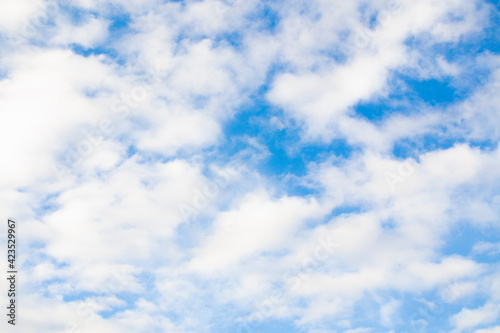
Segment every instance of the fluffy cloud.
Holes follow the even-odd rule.
[[[431,331],[493,333],[498,331],[500,288],[498,272],[499,184],[498,56],[488,40],[495,40],[495,5],[486,1],[301,1],[214,0],[192,1],[109,1],[82,0],[67,2],[0,2],[0,35],[4,47],[0,52],[0,147],[3,171],[0,177],[0,210],[20,220],[20,291],[22,332],[230,332],[234,331],[395,332],[418,326]]]
[[[500,311],[497,305],[491,304],[487,304],[482,307],[475,309],[464,309],[459,313],[455,315],[451,318],[452,324],[456,327],[455,332],[461,332],[467,329],[473,328],[479,325],[490,324],[500,315]]]

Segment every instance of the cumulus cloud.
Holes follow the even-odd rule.
[[[362,1],[293,0],[289,1],[229,0],[176,1],[0,1],[0,145],[2,172],[0,176],[0,211],[19,220],[20,324],[23,332],[352,332],[395,332],[413,330],[489,333],[498,332],[500,289],[498,270],[500,202],[498,91],[500,76],[497,42],[498,11],[493,2],[480,0]],[[2,305],[9,300],[2,291]]]

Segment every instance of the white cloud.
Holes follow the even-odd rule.
[[[90,18],[88,21],[79,26],[75,26],[68,22],[62,22],[56,27],[57,33],[51,40],[53,43],[66,45],[67,44],[77,44],[87,48],[93,48],[105,41],[108,35],[108,29],[109,23],[105,20],[94,18]]]
[[[494,326],[496,327],[491,327],[491,328],[475,330],[475,333],[499,333],[500,331],[500,326]]]
[[[266,317],[291,321],[308,332],[336,332],[330,326],[345,332],[372,332],[377,328],[355,328],[356,310],[372,301],[379,317],[373,325],[396,328],[404,304],[393,295],[440,291],[440,297],[456,301],[478,294],[487,298],[486,306],[463,310],[450,319],[457,332],[493,323],[498,316],[500,286],[495,264],[474,262],[475,253],[496,254],[498,243],[476,243],[469,256],[442,253],[458,225],[497,231],[499,214],[499,147],[484,149],[468,144],[469,140],[498,140],[497,102],[498,56],[454,61],[428,50],[478,35],[487,23],[488,5],[475,0],[401,1],[401,7],[384,1],[293,1],[262,4],[258,1],[111,1],[80,0],[71,2],[82,16],[81,24],[72,23],[71,11],[40,12],[35,0],[1,4],[0,31],[16,33],[39,12],[54,21],[39,24],[34,38],[13,49],[9,42],[0,53],[0,150],[5,160],[0,177],[0,209],[23,220],[21,236],[29,246],[22,261],[27,278],[22,283],[24,332],[63,331],[68,323],[85,331],[128,332],[194,332],[219,330],[219,322],[263,316],[259,306],[277,293],[281,300]],[[458,79],[468,70],[461,64],[474,62],[492,72],[491,78],[451,117],[445,112],[462,104],[440,107],[400,101],[397,107],[414,109],[373,121],[355,115],[355,105],[391,97],[394,73],[409,73],[417,79],[445,78]],[[234,119],[245,133],[246,119],[266,111],[275,128],[300,142],[294,147],[284,138],[285,159],[302,160],[302,148],[320,148],[298,174],[268,175],[262,165],[274,150],[246,133],[237,141],[224,129]],[[443,128],[467,142],[423,153],[417,146],[406,161],[393,157],[394,142],[441,133]],[[215,183],[226,167],[235,171],[201,209],[190,220],[178,208],[196,204],[201,192]],[[69,153],[88,141],[92,151],[59,180],[53,172],[54,162],[64,163]],[[68,47],[74,43],[89,48],[105,45],[112,53],[82,57]],[[327,142],[340,137],[355,148],[341,157],[333,146],[313,146],[316,141]],[[116,12],[131,19],[119,34],[108,30]],[[330,243],[325,260],[317,260],[319,243]],[[105,120],[115,129],[94,136]],[[239,146],[234,151],[219,152],[224,144]],[[460,117],[467,123],[462,128],[451,127]],[[121,293],[129,293],[141,298],[134,302]],[[85,294],[80,300],[70,301],[66,297]],[[498,327],[475,332],[496,332]],[[282,111],[286,120],[275,120]],[[105,317],[101,311],[117,311]],[[257,98],[259,102],[243,112]]]
[[[2,180],[5,185],[25,186],[35,180],[52,175],[52,166],[55,153],[66,149],[67,142],[76,136],[74,130],[84,124],[96,125],[104,114],[106,104],[102,98],[87,98],[86,90],[93,86],[99,86],[103,88],[117,87],[121,85],[113,73],[113,69],[103,63],[103,57],[80,57],[68,51],[31,48],[19,53],[2,58],[1,63],[8,72],[8,77],[2,80],[0,107],[3,111],[0,128],[1,148],[2,152],[9,157],[10,163],[6,165],[4,177],[10,175]]]
[[[0,29],[12,33],[18,33],[22,35],[26,32],[25,30],[29,31],[31,27],[31,21],[36,19],[43,20],[46,11],[45,2],[41,0],[24,0],[13,2],[6,0],[0,1],[0,6],[2,9],[0,12]]]
[[[455,327],[454,332],[461,332],[467,329],[475,328],[479,325],[484,325],[492,323],[499,316],[500,312],[500,308],[494,304],[489,303],[479,308],[473,309],[464,309],[450,319],[452,325]]]
[[[201,246],[195,250],[195,255],[190,264],[190,269],[204,273],[216,272],[232,264],[241,262],[252,255],[257,255],[265,251],[279,251],[295,232],[309,219],[316,218],[322,214],[320,208],[314,200],[310,201],[301,198],[287,197],[273,200],[265,193],[256,192],[248,194],[235,209],[222,213],[215,219],[212,235],[206,240],[201,241]]]
[[[474,245],[473,250],[474,254],[475,253],[483,254],[484,253],[492,255],[499,253],[500,253],[500,243],[483,242],[483,241]]]
[[[331,21],[329,31],[338,31],[347,27],[353,36],[344,47],[355,52],[345,63],[324,61],[320,57],[314,65],[322,70],[310,71],[308,65],[304,66],[305,58],[311,59],[309,54],[293,60],[301,69],[278,75],[268,96],[270,101],[283,109],[293,117],[304,123],[307,138],[311,139],[329,141],[334,138],[345,137],[349,140],[366,143],[373,141],[373,129],[360,122],[353,121],[348,114],[350,108],[361,102],[365,102],[387,94],[387,81],[391,72],[412,64],[408,55],[409,47],[404,44],[408,37],[430,34],[435,38],[428,38],[428,43],[452,41],[468,33],[477,31],[486,21],[487,9],[478,9],[474,2],[454,1],[439,2],[425,1],[416,2],[402,1],[400,6],[389,6],[385,9],[381,3],[375,3],[370,10],[384,14],[388,19],[380,20],[378,26],[372,30],[364,27],[362,21],[355,20],[359,3],[352,2],[330,7],[324,2],[319,1],[317,5],[324,9],[323,18]],[[284,19],[282,41],[293,38],[300,43],[303,39],[297,36],[289,37],[296,31],[305,32],[295,20],[303,24],[307,20],[309,32],[318,36],[325,36],[321,31],[325,30],[323,19],[311,21],[290,15]],[[339,44],[338,38],[321,44],[317,42],[304,48],[317,54],[327,50],[335,42]],[[352,130],[358,126],[365,127],[362,132],[368,136],[362,139],[358,136],[360,132]],[[447,17],[453,15],[464,19],[448,21]],[[339,15],[338,20],[333,20],[326,14]],[[297,30],[286,30],[289,25]],[[442,60],[440,67],[445,68]],[[327,36],[338,36],[334,33]]]

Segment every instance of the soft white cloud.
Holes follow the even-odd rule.
[[[273,200],[265,193],[251,193],[244,197],[235,209],[220,214],[215,220],[212,235],[205,241],[201,241],[201,246],[195,250],[195,255],[190,264],[190,269],[206,273],[216,272],[230,265],[243,261],[250,256],[260,254],[264,251],[279,251],[287,240],[308,220],[321,216],[321,209],[314,200],[309,202],[301,198],[285,197]]]
[[[454,332],[461,332],[467,329],[475,328],[479,325],[484,325],[492,323],[499,316],[500,312],[500,307],[495,304],[489,303],[479,308],[473,309],[464,309],[450,319],[451,323],[455,328]]]
[[[286,17],[282,23],[284,27],[282,39],[308,40],[313,38],[293,35],[298,31],[302,34],[309,32],[309,36],[334,36],[338,38],[323,43],[313,42],[303,48],[320,54],[333,46],[334,41],[348,51],[349,57],[346,62],[334,62],[319,58],[315,64],[320,70],[297,70],[278,75],[268,96],[270,101],[282,108],[305,125],[306,138],[328,141],[334,138],[344,137],[355,142],[371,142],[373,138],[373,130],[361,122],[357,122],[349,118],[349,109],[361,102],[365,102],[387,94],[388,79],[391,72],[413,64],[408,54],[409,48],[404,42],[411,36],[432,35],[426,42],[431,43],[453,41],[462,36],[479,30],[485,24],[488,10],[474,2],[454,1],[446,1],[438,3],[433,1],[421,1],[417,2],[403,1],[392,4],[377,2],[368,8],[380,18],[372,29],[368,28],[363,20],[355,20],[358,16],[359,3],[351,2],[340,6],[317,0],[318,7],[324,9],[322,19],[316,20],[291,15]],[[338,34],[324,34],[326,17],[330,22],[328,31],[350,30],[351,38],[346,41],[339,41]],[[305,58],[311,59],[309,53],[291,61],[304,69],[309,67],[304,65]],[[352,130],[358,126],[365,127],[361,132],[366,135],[363,139],[358,136],[360,132]],[[336,21],[324,13],[340,16]],[[448,20],[448,16],[455,16],[462,19]],[[300,23],[307,24],[308,29],[301,29]],[[446,67],[441,59],[439,67]],[[293,30],[286,30],[287,26],[293,26]]]
[[[79,26],[75,26],[67,22],[61,22],[56,28],[58,33],[51,40],[53,43],[66,45],[69,44],[75,44],[83,46],[85,48],[92,48],[106,40],[108,33],[108,28],[109,22],[95,18],[90,18],[88,21]]]
[[[6,0],[2,0],[0,3],[0,8],[3,8],[0,12],[0,29],[11,33],[23,35],[31,33],[33,22],[39,20],[43,22],[46,10],[45,2],[41,0],[23,0],[14,2]]]
[[[473,248],[473,252],[482,254],[483,253],[494,255],[498,253],[500,253],[500,243],[482,242],[478,242],[480,243],[475,244]]]
[[[1,64],[8,74],[2,81],[0,89],[0,106],[2,110],[0,126],[1,150],[10,161],[5,167],[5,173],[1,183],[5,185],[25,186],[38,179],[52,175],[55,154],[66,150],[68,143],[76,138],[81,139],[85,135],[74,131],[84,124],[96,126],[100,119],[104,118],[107,104],[102,97],[88,98],[86,91],[91,87],[96,86],[100,89],[115,89],[121,85],[114,73],[113,68],[104,63],[103,57],[91,57],[85,58],[64,50],[44,50],[31,47],[1,59]]]
[[[20,260],[26,279],[21,280],[23,332],[60,332],[79,329],[83,332],[220,332],[220,323],[237,325],[271,319],[285,320],[308,332],[354,332],[397,331],[405,303],[396,296],[437,292],[446,303],[484,297],[485,306],[470,306],[444,320],[459,332],[493,324],[499,315],[500,287],[497,264],[475,260],[478,253],[495,259],[498,242],[477,242],[469,253],[452,254],[446,247],[460,227],[497,232],[500,213],[498,127],[498,57],[494,55],[448,57],[434,49],[480,37],[493,7],[477,0],[365,1],[296,0],[271,2],[234,0],[174,1],[112,1],[76,0],[59,7],[50,2],[22,1],[14,3],[0,2],[0,34],[23,34],[23,26],[32,28],[28,38],[11,39],[0,52],[0,146],[2,170],[0,177],[0,209],[23,220],[20,232],[24,246]],[[460,81],[470,70],[467,64],[492,73],[471,95],[453,105],[437,106],[392,97],[395,90],[409,92],[399,73],[419,80],[440,79],[462,88],[474,85]],[[356,104],[390,100],[380,122],[356,115]],[[274,162],[277,145],[300,171],[287,169],[278,177],[267,171],[266,161]],[[276,134],[274,145],[262,142],[247,128],[268,120]],[[419,146],[424,136],[446,137],[453,144],[430,150]],[[373,308],[373,327],[356,327],[360,308]],[[406,140],[415,145],[408,159],[395,158],[394,145]],[[105,47],[88,56],[78,55],[72,44],[87,48]],[[127,20],[119,32],[110,28],[116,14]],[[345,156],[329,143],[344,138],[347,145]],[[233,120],[242,134],[233,135],[226,130]],[[498,332],[497,326],[475,332]],[[477,142],[491,141],[486,149]]]

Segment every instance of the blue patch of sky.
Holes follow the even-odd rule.
[[[397,158],[405,159],[408,158],[413,158],[418,161],[420,155],[427,152],[437,150],[447,149],[458,143],[465,143],[464,139],[446,136],[446,131],[443,129],[443,135],[427,135],[420,137],[400,140],[394,144],[392,154]]]
[[[293,126],[281,128],[272,124],[271,117],[276,117],[283,125],[291,123],[288,119],[284,119],[278,112],[261,100],[256,99],[254,104],[243,110],[231,121],[226,124],[224,130],[226,141],[218,148],[229,158],[246,149],[259,153],[258,149],[251,146],[246,140],[252,138],[270,153],[257,163],[257,167],[260,172],[272,178],[282,179],[288,175],[303,176],[308,172],[308,165],[313,162],[320,163],[335,155],[344,158],[348,158],[353,150],[343,139],[334,140],[329,144],[306,144],[300,141],[300,130]],[[314,193],[311,189],[291,182],[287,192],[292,195],[305,195]],[[250,154],[247,158],[251,160],[255,156]]]
[[[133,156],[138,152],[137,148],[133,145],[129,145],[127,149],[126,155],[127,153],[127,158],[129,158]]]
[[[105,50],[101,48],[97,47],[98,48],[88,48],[81,45],[77,43],[71,43],[70,45],[69,43],[69,48],[76,54],[86,57],[88,57],[94,55],[106,54],[112,58],[114,58],[113,56],[113,52],[109,50]]]
[[[406,41],[406,45],[411,49],[417,50],[423,54],[432,54],[434,58],[442,57],[447,61],[461,67],[462,72],[457,78],[447,77],[439,77],[423,80],[409,76],[402,76],[402,80],[405,84],[405,89],[401,90],[403,98],[417,98],[432,106],[442,104],[447,104],[460,101],[470,97],[471,93],[484,84],[487,80],[492,70],[475,63],[474,58],[487,51],[494,51],[492,47],[498,43],[499,38],[496,32],[485,32],[483,38],[476,36],[461,39],[455,43],[441,43],[435,44],[429,47],[425,45],[421,38],[414,37],[410,38]],[[409,96],[405,96],[407,88],[411,88]]]
[[[485,2],[492,6],[494,9],[491,11],[489,19],[490,19],[489,25],[483,31],[483,36],[481,43],[477,42],[482,45],[479,49],[480,53],[481,52],[489,51],[496,54],[500,53],[500,36],[498,33],[498,28],[500,25],[500,2],[497,0],[485,0]]]
[[[285,149],[284,144],[294,144],[294,141],[288,140],[279,133],[277,133],[272,141],[264,143],[268,148],[270,153],[270,156],[264,160],[261,168],[266,175],[275,176],[282,176],[286,174],[293,174],[299,176],[304,175],[307,171],[306,167],[309,160],[305,160],[301,155],[290,156]],[[305,151],[305,148],[300,151]],[[316,150],[311,148],[310,150]],[[314,155],[314,153],[309,155]]]
[[[131,18],[129,14],[117,8],[114,8],[114,13],[105,19],[112,21],[111,22],[108,28],[109,33],[108,41],[115,41],[119,39],[124,35],[131,32],[130,28]],[[88,48],[76,43],[73,44],[69,45],[70,49],[77,54],[87,57],[93,55],[98,55],[103,54],[109,57],[120,65],[124,65],[126,61],[108,42],[93,48]],[[97,13],[90,11],[72,7],[64,9],[66,13],[71,19],[73,24],[78,25],[85,24],[90,17],[98,17]]]
[[[54,298],[54,290],[59,288],[62,286],[67,286],[68,282],[69,281],[65,278],[52,278],[44,280],[40,284],[36,284],[33,286],[34,292],[41,294],[43,297],[48,298]],[[20,293],[24,292],[22,289]],[[56,296],[60,296],[60,292],[59,294]]]
[[[468,143],[472,148],[478,148],[483,151],[487,151],[491,152],[492,151],[498,147],[498,142],[495,138],[495,140],[491,139],[487,139],[483,140],[469,140]]]
[[[492,11],[490,24],[486,23],[486,27],[479,32],[469,34],[465,36],[457,41],[438,43],[429,46],[426,40],[419,36],[410,37],[405,43],[407,47],[414,50],[418,50],[424,54],[444,57],[447,61],[460,63],[460,61],[466,59],[470,60],[471,57],[475,57],[483,53],[489,52],[496,53],[500,51],[499,47],[500,37],[498,34],[498,24],[500,20],[500,14]],[[466,72],[470,70],[469,65],[463,68]]]
[[[32,255],[31,255],[22,263],[23,267],[34,267],[38,265],[43,262],[51,263],[54,267],[58,269],[62,268],[69,267],[69,264],[65,262],[59,262],[54,258],[43,253],[43,247],[38,248],[38,247],[33,246],[33,243],[30,243],[30,247]]]
[[[272,140],[278,130],[270,124],[270,118],[273,116],[280,116],[279,112],[266,102],[262,95],[260,96],[250,96],[251,102],[242,106],[237,112],[236,116],[225,124],[223,127],[223,132],[226,136],[227,140],[221,150],[229,154],[235,153],[243,147],[239,142],[234,140],[234,138],[247,136],[257,138],[259,137],[264,141],[272,144],[276,140]],[[264,94],[265,90],[261,89],[260,94]]]
[[[325,221],[328,221],[335,217],[341,216],[342,215],[359,214],[365,211],[366,211],[367,207],[366,206],[346,205],[342,205],[336,207],[326,216]]]
[[[433,106],[452,103],[455,102],[457,98],[456,93],[456,89],[450,86],[450,80],[445,80],[431,79],[423,81],[415,80],[408,78],[405,82],[412,91],[415,91],[416,97]]]
[[[370,28],[368,29],[374,29],[378,28],[379,24],[378,23],[378,13],[373,13],[375,14],[370,15],[368,27]]]
[[[281,182],[280,183],[280,184],[284,189],[283,193],[281,193],[282,195],[293,196],[298,196],[305,197],[313,195],[317,193],[318,192],[316,189],[306,186],[299,184],[292,183],[288,183],[285,181]]]
[[[467,74],[484,75],[484,73],[478,72],[478,66],[471,60],[481,54],[489,52],[494,53],[499,53],[499,47],[500,37],[498,33],[499,14],[497,13],[492,17],[492,22],[479,32],[466,35],[457,41],[438,43],[429,46],[425,40],[419,37],[410,37],[405,43],[408,48],[419,51],[423,54],[433,55],[434,59],[440,56],[449,62],[453,63],[462,64],[462,70]]]
[[[234,49],[238,51],[241,50],[244,42],[244,35],[237,31],[232,31],[230,32],[225,32],[218,35],[214,40],[216,46],[219,45],[227,45],[225,44],[231,45]]]
[[[440,80],[434,79],[419,81],[405,76],[401,76],[407,88],[398,91],[393,91],[388,98],[369,103],[360,103],[354,108],[358,116],[360,116],[372,122],[379,122],[397,113],[405,114],[411,112],[408,108],[395,109],[391,104],[398,107],[398,103],[394,103],[395,100],[405,100],[413,107],[418,110],[414,105],[422,105],[422,103],[426,103],[432,107],[436,107],[443,109],[450,105],[454,105],[467,98],[470,98],[470,93],[484,84],[486,79],[477,79],[473,87],[469,87],[467,93],[461,92],[454,88],[451,80]],[[449,116],[450,125],[443,125],[436,133],[412,139],[404,139],[399,141],[395,146],[393,152],[395,156],[404,158],[416,156],[417,153],[438,149],[450,148],[454,143],[463,143],[467,141],[460,136],[463,132],[465,124],[462,124],[458,115],[452,112]],[[484,149],[495,148],[495,142],[488,140],[470,140],[470,145]],[[410,92],[405,90],[410,87]],[[456,118],[454,122],[452,118]]]
[[[381,227],[387,231],[388,230],[396,231],[398,227],[398,224],[396,220],[392,218],[388,219],[387,219],[380,221],[380,223]]]
[[[368,25],[370,23],[371,13],[371,8],[369,4],[370,3],[361,3],[358,8],[358,12],[360,17],[361,22],[362,22]]]
[[[45,196],[45,197],[38,201],[38,205],[37,206],[33,208],[33,212],[37,215],[35,216],[40,216],[56,211],[59,207],[55,201],[58,197],[60,193],[54,193],[50,194]]]
[[[266,31],[273,33],[279,25],[280,19],[279,15],[277,11],[273,9],[273,5],[272,1],[266,1],[259,4],[257,10],[247,15],[246,19],[252,22],[260,22],[259,26],[261,30]]]
[[[125,33],[131,32],[130,31],[130,24],[132,21],[131,17],[129,13],[122,12],[118,12],[120,13],[117,13],[108,19],[111,19],[111,23],[109,26],[109,31],[112,39],[113,38],[119,37]]]
[[[83,300],[87,298],[101,296],[101,294],[100,293],[96,293],[85,291],[87,292],[81,292],[69,294],[66,294],[62,296],[64,302],[71,302]]]
[[[403,89],[397,90],[393,92],[394,95],[410,101],[422,102],[431,106],[440,106],[456,102],[461,98],[467,97],[459,93],[456,88],[452,86],[452,80],[448,78],[435,78],[423,80],[415,79],[401,74],[400,78],[404,85]]]
[[[436,129],[437,133],[411,138],[402,139],[395,143],[392,152],[393,156],[401,159],[412,158],[418,161],[421,154],[437,150],[443,150],[448,149],[458,144],[467,144],[473,148],[477,148],[483,151],[490,151],[495,149],[498,143],[494,140],[486,139],[468,139],[459,135],[463,132],[458,131],[457,133],[450,132],[449,128],[443,127]]]
[[[231,156],[249,147],[246,138],[254,138],[257,143],[266,147],[270,151],[270,156],[264,159],[259,166],[259,171],[271,177],[282,176],[288,174],[299,176],[304,175],[307,171],[308,163],[314,162],[321,163],[333,154],[347,159],[354,150],[344,139],[333,140],[330,144],[311,143],[307,144],[301,141],[301,130],[291,119],[286,117],[283,111],[270,104],[266,99],[266,95],[275,76],[287,70],[286,64],[274,64],[268,72],[264,84],[250,96],[250,102],[242,106],[237,112],[235,117],[224,125],[223,129],[226,139],[219,148],[226,156]],[[272,122],[273,116],[280,121],[281,125]]]
[[[311,68],[311,72],[319,72],[324,69],[323,63],[335,62],[338,64],[345,64],[351,59],[350,56],[352,50],[348,49],[347,48],[346,44],[350,42],[347,41],[348,36],[347,33],[341,32],[339,34],[339,40],[343,41],[340,43],[335,43],[335,45],[327,45],[325,49],[319,50],[319,54],[324,57],[324,62],[318,62],[318,65]]]
[[[378,123],[396,114],[406,115],[417,112],[426,106],[437,108],[445,108],[451,105],[457,104],[471,97],[472,93],[486,83],[488,79],[488,73],[476,67],[472,72],[468,71],[463,76],[459,78],[460,82],[467,78],[468,86],[457,86],[457,80],[450,78],[434,78],[422,80],[417,79],[405,74],[395,72],[390,80],[391,92],[387,97],[378,99],[373,101],[361,102],[353,107],[355,114],[359,117],[365,118],[371,122]]]
[[[481,229],[472,226],[464,221],[462,221],[453,226],[445,240],[445,242],[441,250],[444,255],[451,255],[472,256],[475,261],[483,263],[493,263],[498,261],[500,254],[493,255],[486,253],[482,254],[478,253],[473,253],[472,249],[478,242],[488,242],[495,243],[500,241],[500,238],[493,228],[489,227],[484,227]]]
[[[372,122],[377,122],[382,120],[397,113],[397,111],[393,110],[386,104],[377,101],[377,102],[368,103],[364,102],[359,103],[353,107],[357,116],[364,118]]]
[[[465,307],[474,308],[483,305],[486,300],[485,295],[476,294],[471,296],[464,297],[460,297],[460,290],[452,288],[451,283],[455,281],[449,281],[449,283],[442,286],[438,289],[435,289],[413,293],[384,292],[384,299],[395,299],[401,302],[401,304],[394,316],[395,331],[426,332],[436,332],[441,329],[450,330],[449,317],[459,312]],[[373,322],[377,322],[377,318],[372,318]],[[378,314],[377,310],[369,312]]]
[[[30,251],[36,252],[40,252],[44,250],[46,245],[46,244],[44,241],[40,240],[33,240],[28,244]],[[23,264],[28,264],[26,260]],[[34,260],[33,259],[33,263],[36,264]],[[1,231],[0,233],[1,235]]]
[[[389,96],[366,102],[361,102],[354,106],[355,115],[374,123],[379,123],[396,114],[407,115],[412,113],[416,113],[427,105],[431,107],[443,107],[456,102],[466,96],[459,94],[456,88],[452,86],[452,80],[448,79],[438,79],[418,80],[401,73],[394,73],[389,80],[391,88]]]
[[[131,17],[129,13],[128,13],[118,6],[107,4],[106,19],[111,21],[109,28],[109,30],[112,34],[119,33],[128,28],[131,21]],[[91,18],[97,18],[101,16],[99,12],[91,10],[70,5],[61,4],[59,8],[61,12],[65,14],[71,21],[75,25],[80,25],[84,24]]]
[[[451,289],[447,290],[446,285],[440,290],[433,289],[433,290],[410,294],[399,295],[397,299],[403,302],[397,317],[401,319],[395,321],[399,324],[395,327],[397,331],[404,331],[425,332],[429,331],[436,332],[440,330],[448,330],[451,328],[449,324],[449,317],[461,311],[464,306],[474,306],[483,302],[478,298],[465,298],[457,299],[452,301],[453,294],[458,296],[458,292]],[[447,295],[444,297],[441,295]]]

